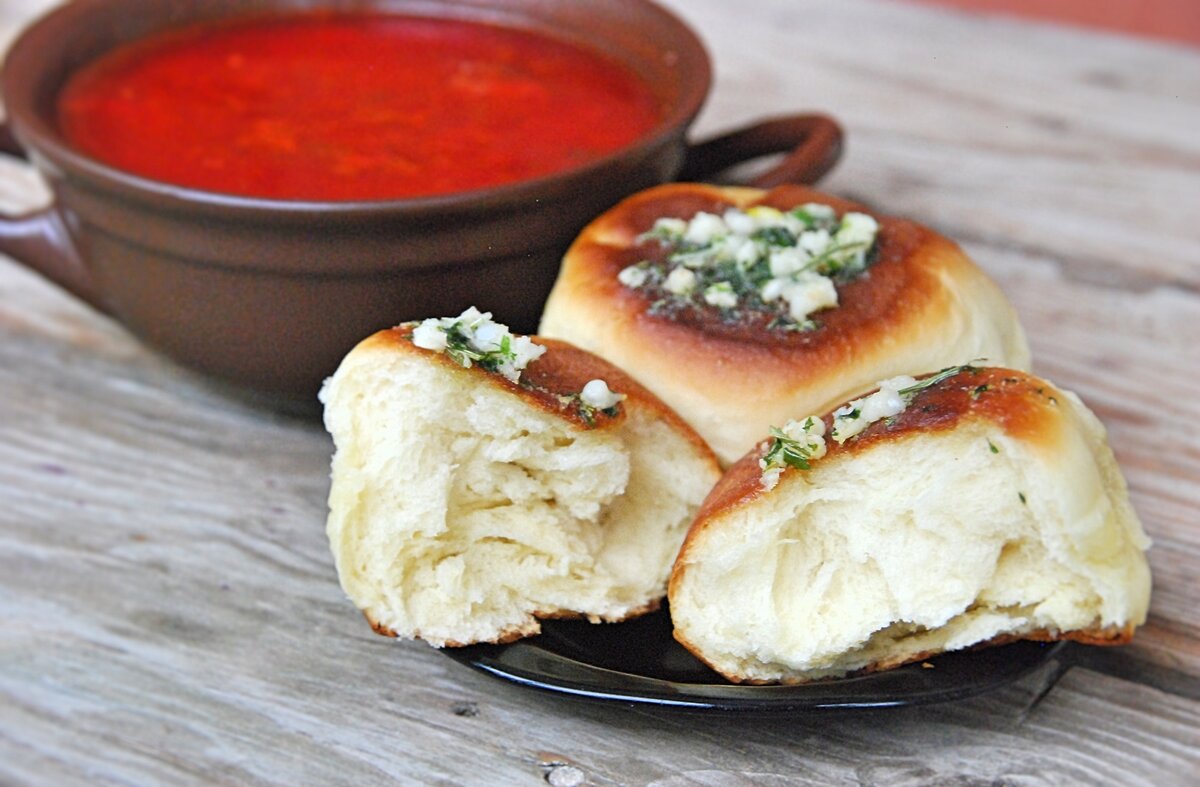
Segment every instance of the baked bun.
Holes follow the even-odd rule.
[[[912,221],[872,214],[858,205],[800,186],[781,186],[770,191],[672,183],[628,198],[587,226],[569,250],[544,311],[539,334],[563,339],[607,358],[643,383],[693,426],[727,465],[748,451],[770,426],[802,414],[823,412],[890,376],[932,371],[966,359],[981,358],[994,365],[1028,369],[1029,351],[1014,311],[1001,291],[952,241]],[[834,208],[833,220],[856,212],[878,226],[858,276],[843,268],[831,287],[804,272],[801,276],[820,286],[804,288],[786,304],[780,296],[788,279],[780,279],[773,293],[743,297],[736,306],[720,305],[722,293],[694,290],[681,296],[666,291],[670,247],[656,222],[666,216],[690,221],[687,234],[693,238],[696,217],[705,212],[720,218],[728,209],[767,205],[786,213],[809,203]],[[781,319],[806,298],[815,310],[796,320]],[[685,291],[696,279],[686,272],[669,286]],[[807,244],[821,233],[816,231],[798,245],[818,255],[820,246]],[[649,278],[637,271],[650,260]],[[828,306],[836,289],[837,306]]]
[[[1148,545],[1100,423],[1075,395],[1017,370],[959,368],[899,390],[908,406],[840,443],[830,414],[805,429],[795,422],[783,431],[798,440],[770,439],[729,469],[702,506],[674,567],[668,592],[676,639],[732,681],[791,683],[893,667],[945,651],[1021,639],[1113,644],[1127,642],[1147,614],[1151,580],[1143,551]],[[847,409],[864,414],[875,405],[861,400]],[[787,452],[805,470],[781,463]]]
[[[347,356],[322,390],[326,425],[335,442],[327,531],[343,589],[380,634],[422,639],[438,647],[508,641],[539,633],[539,618],[584,616],[593,621],[618,621],[656,609],[663,597],[670,567],[694,513],[721,473],[715,458],[702,440],[659,400],[611,364],[563,342],[536,340],[546,351],[524,369],[516,383],[478,360],[466,369],[449,355],[414,346],[412,324],[379,332],[363,341]],[[625,399],[589,406],[579,392],[597,378]]]

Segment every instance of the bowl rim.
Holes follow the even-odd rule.
[[[303,218],[326,214],[363,217],[401,212],[415,216],[503,207],[567,190],[622,162],[640,162],[657,154],[660,148],[684,133],[701,110],[712,87],[712,59],[698,33],[673,12],[653,0],[619,0],[624,4],[641,7],[675,32],[687,51],[674,54],[677,61],[692,64],[681,80],[680,96],[650,132],[621,148],[590,161],[530,179],[439,195],[369,200],[315,200],[268,198],[218,192],[156,180],[109,165],[74,148],[36,106],[35,85],[46,60],[71,45],[70,31],[97,12],[138,2],[134,0],[75,0],[51,10],[22,31],[9,50],[0,73],[0,83],[11,129],[25,151],[39,155],[63,172],[163,210],[176,210]],[[270,13],[301,12],[321,7],[429,16],[428,9],[441,4],[460,13],[443,15],[470,21],[480,20],[479,6],[448,0],[397,5],[394,0],[362,0],[351,5],[343,3],[296,3],[292,0],[270,0]],[[517,1],[528,19],[538,19],[538,2]],[[611,11],[617,3],[608,0],[599,4],[581,3],[578,7]],[[232,10],[222,18],[250,14]],[[117,46],[138,39],[130,38],[113,45]]]

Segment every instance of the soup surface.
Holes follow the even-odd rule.
[[[380,14],[309,13],[197,26],[154,36],[107,54],[74,74],[60,92],[58,108],[60,128],[72,145],[112,166],[154,179],[212,191],[270,198],[345,201],[429,196],[492,186],[541,176],[601,157],[638,139],[661,119],[659,104],[650,89],[623,66],[599,54],[536,33],[472,22]]]

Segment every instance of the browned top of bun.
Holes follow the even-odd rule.
[[[909,220],[878,215],[858,204],[797,185],[786,185],[764,192],[691,184],[674,184],[644,191],[620,204],[586,229],[567,254],[576,273],[584,278],[576,283],[638,322],[639,333],[665,353],[676,356],[697,353],[709,358],[726,356],[743,366],[804,368],[806,374],[839,364],[858,347],[876,347],[890,331],[909,320],[915,311],[927,312],[931,303],[937,303],[943,287],[937,275],[942,265],[929,266],[928,256],[942,249],[961,254],[951,241]],[[815,313],[817,328],[806,331],[766,330],[775,315],[748,311],[731,321],[716,310],[698,306],[667,314],[648,311],[657,294],[622,286],[617,277],[622,269],[645,259],[658,260],[667,252],[656,240],[638,241],[638,236],[652,228],[656,219],[666,217],[689,219],[701,210],[718,214],[731,207],[769,206],[785,211],[807,202],[822,202],[840,212],[857,211],[872,214],[881,224],[876,242],[877,256],[865,275],[837,285],[840,306]],[[697,328],[705,337],[697,340]]]
[[[393,328],[382,330],[364,340],[361,345],[364,349],[375,347],[427,357],[430,361],[466,374],[478,375],[479,379],[518,395],[531,406],[563,418],[581,429],[611,429],[625,418],[626,404],[632,402],[686,434],[689,441],[708,456],[712,456],[711,448],[676,413],[656,396],[615,365],[593,354],[561,340],[532,336],[533,341],[547,349],[542,356],[528,364],[516,384],[499,374],[476,367],[464,368],[446,354],[417,347],[410,341],[414,324],[403,324]],[[610,389],[627,397],[613,416],[597,408],[587,417],[572,398],[592,379],[603,379]]]
[[[850,456],[884,442],[903,440],[915,434],[952,429],[967,419],[981,419],[994,425],[1012,437],[1034,444],[1050,440],[1057,430],[1059,391],[1044,380],[1023,372],[1002,368],[976,368],[965,370],[917,393],[903,412],[893,418],[876,421],[859,434],[843,443],[826,438],[827,454],[814,463],[825,462],[843,455]],[[765,440],[730,467],[697,512],[696,522],[701,523],[764,492],[760,462],[769,443]],[[822,415],[828,436],[832,427],[832,412]],[[804,471],[789,470],[787,474]]]

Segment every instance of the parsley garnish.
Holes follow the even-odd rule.
[[[808,211],[802,207],[798,207],[790,211],[790,215],[801,221],[805,226],[806,229],[811,229],[817,225],[818,219]]]
[[[855,251],[865,247],[866,243],[856,242],[857,243],[833,244],[828,247],[820,254],[814,257],[805,265],[804,270],[811,270],[821,274],[847,279],[861,272],[866,265],[847,264],[846,258],[847,252]]]
[[[911,403],[917,394],[926,389],[933,387],[947,379],[965,371],[977,371],[978,367],[974,365],[984,359],[976,359],[967,364],[945,368],[933,375],[898,391],[899,395],[904,399],[906,405]]]
[[[808,315],[838,305],[834,285],[845,282],[862,273],[873,260],[879,226],[873,217],[851,211],[839,216],[832,207],[811,202],[786,213],[764,206],[728,210],[721,216],[700,211],[690,220],[674,217],[659,218],[651,228],[637,237],[638,243],[654,241],[667,253],[654,261],[644,259],[623,269],[617,277],[628,287],[645,291],[652,300],[651,313],[671,317],[684,309],[716,309],[724,321],[733,322],[755,312],[770,315],[767,330],[812,331],[821,325]],[[679,287],[670,274],[682,268],[690,273],[688,285]]]
[[[765,471],[786,466],[804,470],[810,469],[812,460],[824,454],[824,442],[821,436],[823,424],[817,429],[818,419],[810,415],[804,422],[802,428],[807,439],[798,439],[790,436],[782,429],[772,426],[770,430],[771,440],[766,452],[760,460],[760,465]]]
[[[810,469],[811,451],[808,446],[789,437],[776,427],[771,427],[770,432],[773,439],[769,449],[761,461],[768,467],[781,464],[804,470]]]
[[[769,226],[755,231],[750,237],[763,242],[768,245],[780,247],[791,247],[797,245],[797,238],[794,234],[784,227],[776,226]]]
[[[616,417],[620,411],[620,406],[616,405],[606,408],[598,408],[584,402],[579,394],[559,395],[559,399],[567,407],[575,410],[588,427],[595,427],[597,420],[597,414],[601,413],[609,417]]]
[[[488,371],[496,371],[506,362],[516,361],[516,355],[512,348],[511,336],[505,335],[501,340],[500,346],[497,350],[481,351],[471,346],[470,339],[462,332],[462,322],[458,321],[445,330],[447,338],[446,354],[462,367],[470,367],[473,363]]]

